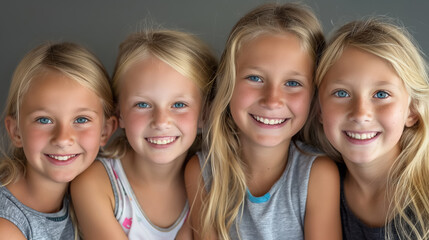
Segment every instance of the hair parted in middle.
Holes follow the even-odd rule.
[[[149,57],[156,57],[170,66],[178,72],[189,79],[194,82],[200,91],[204,101],[210,90],[217,67],[217,60],[208,46],[202,41],[192,34],[184,32],[172,30],[147,30],[129,35],[120,45],[112,82],[113,92],[116,106],[118,106],[119,96],[123,77],[128,70],[137,63]],[[124,132],[123,134],[116,137],[103,152],[103,156],[122,158],[127,150],[131,147],[126,138]],[[203,116],[206,108],[203,106]],[[196,148],[196,146],[192,146],[191,149]],[[197,139],[193,145],[197,144]]]
[[[240,143],[238,139],[236,126],[229,110],[229,104],[235,87],[236,71],[236,59],[239,51],[244,44],[262,35],[273,34],[292,33],[299,39],[302,47],[314,61],[314,67],[325,45],[325,41],[320,23],[312,11],[306,6],[291,3],[279,4],[272,3],[261,5],[248,13],[237,22],[231,31],[221,58],[214,89],[212,94],[214,98],[210,108],[209,118],[203,130],[204,136],[204,146],[207,156],[205,165],[210,164],[215,181],[211,181],[211,185],[207,195],[203,202],[201,217],[202,236],[205,237],[208,229],[213,228],[217,231],[218,237],[222,239],[229,239],[228,232],[239,214],[239,209],[245,198],[246,186],[244,167],[240,157]]]

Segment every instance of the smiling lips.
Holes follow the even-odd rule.
[[[349,137],[353,139],[360,140],[368,140],[374,138],[376,135],[377,137],[377,132],[373,132],[361,133],[351,132],[345,131],[345,134]]]
[[[255,115],[251,115],[253,118],[254,119],[259,122],[267,125],[278,125],[283,123],[288,119],[282,118],[284,119],[278,119],[280,118],[274,119],[266,118]]]
[[[66,161],[77,156],[79,154],[65,155],[56,155],[48,154],[46,155],[53,159],[60,161]]]
[[[146,138],[147,141],[153,144],[160,145],[164,145],[169,144],[175,141],[178,137],[173,137],[169,136],[171,137],[160,137]]]

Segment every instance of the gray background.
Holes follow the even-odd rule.
[[[219,57],[221,53],[228,33],[237,20],[249,10],[266,1],[260,0],[121,0],[113,0],[2,0],[0,4],[0,102],[2,110],[6,99],[9,83],[15,67],[26,52],[44,41],[74,41],[87,47],[98,56],[111,74],[113,69],[119,43],[130,33],[141,29],[148,25],[160,25],[166,28],[172,28],[191,32],[198,35],[210,45]],[[301,2],[311,7],[322,22],[327,37],[335,29],[348,21],[371,15],[384,15],[399,19],[414,36],[420,45],[424,53],[429,54],[429,0],[355,0],[303,0]]]

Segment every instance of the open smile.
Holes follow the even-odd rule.
[[[278,125],[283,123],[288,119],[286,118],[268,118],[255,115],[251,114],[250,114],[254,120],[255,119],[258,122],[262,123],[266,125]]]
[[[369,140],[374,138],[379,135],[379,132],[369,132],[361,133],[345,131],[345,133],[349,138],[357,140]]]
[[[59,155],[47,154],[45,154],[49,157],[59,161],[66,161],[79,155],[79,154],[63,155]]]
[[[158,145],[166,145],[175,142],[178,138],[179,137],[174,137],[168,136],[170,137],[154,137],[146,138],[146,140],[150,143]]]

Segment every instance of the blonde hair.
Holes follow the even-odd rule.
[[[207,125],[203,131],[205,133],[204,142],[207,152],[206,162],[203,167],[210,164],[212,177],[211,185],[207,195],[203,200],[201,217],[202,235],[204,239],[209,229],[214,228],[221,239],[229,239],[228,232],[239,214],[239,210],[245,198],[246,188],[246,181],[243,163],[240,156],[240,143],[238,139],[236,126],[229,110],[229,104],[235,87],[236,69],[236,56],[243,44],[263,34],[274,34],[291,33],[297,36],[303,48],[316,62],[325,43],[320,23],[310,9],[302,5],[288,3],[283,5],[277,4],[265,4],[260,6],[248,13],[238,21],[232,30],[227,41],[225,49],[221,58],[215,88],[216,93],[212,104]],[[238,223],[236,229],[238,233]]]
[[[401,239],[429,239],[429,105],[429,94],[428,71],[426,63],[413,39],[405,29],[395,25],[386,19],[372,19],[350,22],[337,30],[321,58],[319,67],[316,73],[315,82],[319,87],[325,75],[333,64],[339,59],[344,49],[349,46],[355,47],[379,57],[388,62],[403,81],[405,87],[411,98],[410,110],[418,116],[418,122],[413,127],[405,127],[400,140],[401,153],[395,161],[390,171],[387,183],[393,194],[388,215],[386,222],[388,238],[392,237],[393,230],[391,224],[387,224],[390,220],[394,220],[394,226]],[[316,105],[310,118],[311,126],[305,130],[307,139],[310,139],[332,158],[342,162],[340,153],[333,148],[324,135],[322,126],[319,121],[320,106]]]
[[[195,83],[199,89],[203,98],[208,95],[217,66],[217,61],[209,47],[196,37],[188,33],[170,30],[155,30],[131,34],[125,41],[121,43],[117,59],[112,83],[113,87],[115,102],[118,107],[118,102],[120,91],[120,87],[124,74],[135,64],[142,60],[151,56],[158,58]],[[131,147],[129,144],[123,131],[122,133],[113,140],[105,150],[102,156],[122,158]],[[191,148],[193,153],[198,147],[199,140],[196,140]],[[207,108],[203,107],[203,111]]]
[[[4,115],[13,117],[19,121],[19,112],[23,97],[29,90],[33,79],[45,71],[50,70],[57,71],[74,80],[80,84],[94,92],[101,100],[103,105],[104,114],[106,118],[113,116],[114,112],[113,96],[110,85],[108,75],[104,67],[98,59],[90,52],[86,49],[74,43],[63,42],[55,44],[51,43],[45,43],[35,48],[26,54],[15,70],[10,86]],[[6,149],[5,158],[0,161],[0,181],[3,186],[7,185],[17,180],[21,175],[25,174],[26,168],[25,169],[26,158],[22,148],[17,148],[10,144],[3,149]]]

